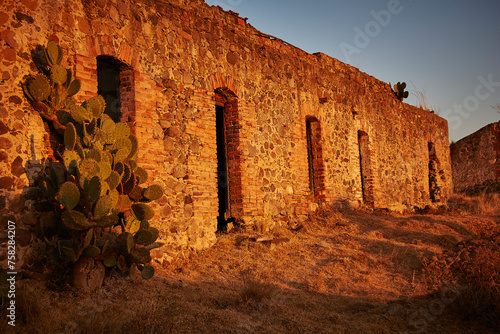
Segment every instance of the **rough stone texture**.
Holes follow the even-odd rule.
[[[64,66],[71,68],[83,84],[76,98],[81,102],[97,93],[97,56],[110,56],[120,62],[120,121],[128,123],[139,142],[138,163],[149,171],[149,183],[163,184],[166,201],[154,204],[157,214],[153,225],[160,230],[160,240],[166,244],[160,250],[166,264],[185,249],[202,249],[214,244],[218,212],[218,188],[216,122],[216,104],[224,108],[230,203],[229,215],[245,223],[264,224],[289,217],[292,222],[320,204],[328,205],[340,200],[387,208],[422,207],[431,202],[429,184],[429,143],[433,143],[441,201],[445,201],[452,188],[447,122],[436,115],[398,101],[394,96],[388,84],[321,53],[309,54],[282,41],[260,32],[233,13],[197,0],[144,1],[120,0],[116,1],[4,0],[0,18],[0,31],[6,40],[0,48],[0,72],[5,73],[0,92],[1,150],[0,171],[5,179],[0,194],[6,198],[7,207],[17,211],[8,213],[20,219],[19,198],[22,189],[30,184],[41,170],[41,161],[52,158],[57,141],[24,98],[19,82],[26,75],[36,71],[28,56],[37,44],[46,44],[49,38],[57,41],[65,51]],[[11,166],[18,157],[22,158],[27,174]],[[307,121],[315,120],[308,137]],[[15,112],[21,109],[26,113],[21,119]],[[32,210],[29,199],[24,209]],[[362,145],[363,167],[359,160]],[[310,179],[314,179],[315,189],[311,188]]]
[[[489,191],[500,192],[500,121],[486,126],[474,133],[454,143],[450,146],[451,150],[452,166],[453,173],[454,191],[458,193],[466,193],[472,195],[479,194],[484,191]]]

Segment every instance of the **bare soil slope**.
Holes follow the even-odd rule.
[[[477,238],[484,230],[490,236],[499,230],[500,215],[449,214],[445,215],[416,215],[376,214],[350,210],[341,212],[329,212],[315,215],[296,231],[283,228],[270,234],[237,232],[219,235],[217,246],[165,268],[157,267],[156,276],[152,280],[108,278],[102,290],[88,295],[69,289],[57,292],[47,289],[42,281],[25,280],[18,301],[17,333],[52,333],[456,333],[495,333],[499,306],[488,304],[490,317],[466,317],[460,296],[465,295],[466,285],[449,269],[457,260],[460,242]],[[4,325],[4,316],[0,328],[7,332],[14,329]]]

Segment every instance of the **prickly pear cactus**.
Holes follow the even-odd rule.
[[[72,73],[61,65],[62,49],[53,42],[49,42],[44,52],[49,73],[28,77],[22,82],[26,97],[40,110],[44,110],[43,117],[52,121],[65,137],[59,153],[60,162],[53,163],[39,183],[39,188],[43,190],[46,202],[51,203],[52,210],[42,211],[37,233],[41,240],[47,239],[53,248],[56,261],[75,263],[89,258],[117,271],[132,276],[141,271],[141,277],[151,278],[155,270],[149,263],[151,259],[150,250],[161,245],[157,242],[158,230],[150,226],[149,222],[154,216],[154,211],[148,203],[164,196],[160,185],[142,186],[148,177],[147,172],[136,163],[137,139],[130,132],[128,125],[123,123],[115,124],[105,112],[105,100],[100,96],[93,97],[79,106],[70,97],[78,92],[80,82],[72,79]]]
[[[393,86],[395,87],[393,88],[391,88],[397,99],[401,101],[405,98],[408,98],[409,94],[409,92],[404,90],[406,89],[406,84],[405,82],[401,83],[399,82]]]
[[[73,79],[72,72],[61,65],[63,54],[62,48],[53,41],[49,41],[46,47],[38,46],[43,50],[34,61],[42,73],[25,77],[22,84],[25,95],[42,117],[50,121],[54,124],[56,130],[62,133],[67,122],[64,118],[65,114],[57,111],[63,110],[67,111],[77,102],[71,97],[78,92],[81,86],[81,82],[77,79]]]

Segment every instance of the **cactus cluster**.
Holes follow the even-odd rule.
[[[65,117],[68,111],[76,105],[76,101],[72,98],[80,89],[81,83],[79,79],[73,79],[72,71],[61,65],[63,54],[61,47],[55,42],[51,40],[46,47],[40,46],[36,49],[40,52],[33,52],[33,60],[41,73],[34,76],[27,76],[22,83],[22,87],[25,95],[29,100],[37,111],[46,119],[52,121],[57,131],[61,131],[65,128],[60,123],[64,123]]]
[[[399,82],[393,86],[395,87],[393,88],[391,88],[396,97],[399,101],[402,101],[404,98],[408,98],[409,94],[409,92],[404,90],[406,89],[406,84],[405,82],[401,83]]]
[[[38,237],[48,240],[54,250],[56,260],[73,263],[82,257],[89,257],[102,262],[107,267],[112,267],[131,276],[140,271],[144,278],[150,278],[154,273],[154,268],[148,264],[151,260],[150,250],[161,245],[156,242],[159,233],[157,229],[150,226],[149,222],[155,213],[148,203],[163,196],[162,188],[156,184],[148,187],[143,186],[148,177],[147,172],[136,163],[137,141],[126,123],[115,123],[105,112],[105,100],[100,96],[93,97],[78,106],[74,101],[68,103],[68,99],[78,91],[77,84],[73,84],[71,71],[64,69],[61,65],[62,51],[57,44],[49,41],[44,54],[51,73],[50,78],[42,74],[26,78],[23,84],[26,94],[35,107],[44,104],[56,118],[48,118],[57,123],[64,137],[64,142],[59,153],[60,161],[52,162],[38,185],[42,190],[49,205],[42,211],[38,231]]]

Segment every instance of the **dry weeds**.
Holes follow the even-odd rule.
[[[484,194],[477,196],[472,197],[458,194],[453,195],[449,202],[449,206],[454,210],[457,210],[469,213],[480,215],[500,215],[500,194],[496,193],[490,193],[488,194]]]
[[[152,280],[108,279],[102,290],[89,295],[82,295],[76,291],[51,291],[38,279],[23,280],[22,284],[29,288],[19,304],[19,314],[25,314],[23,322],[19,317],[14,333],[326,333],[495,333],[498,309],[500,254],[498,244],[499,212],[482,208],[480,215],[462,207],[447,215],[424,215],[372,214],[347,208],[314,214],[298,232],[283,228],[273,231],[274,237],[289,241],[276,244],[264,244],[252,241],[252,233],[240,232],[220,235],[215,246],[167,268],[157,267],[157,274]],[[13,331],[1,321],[0,332]]]

